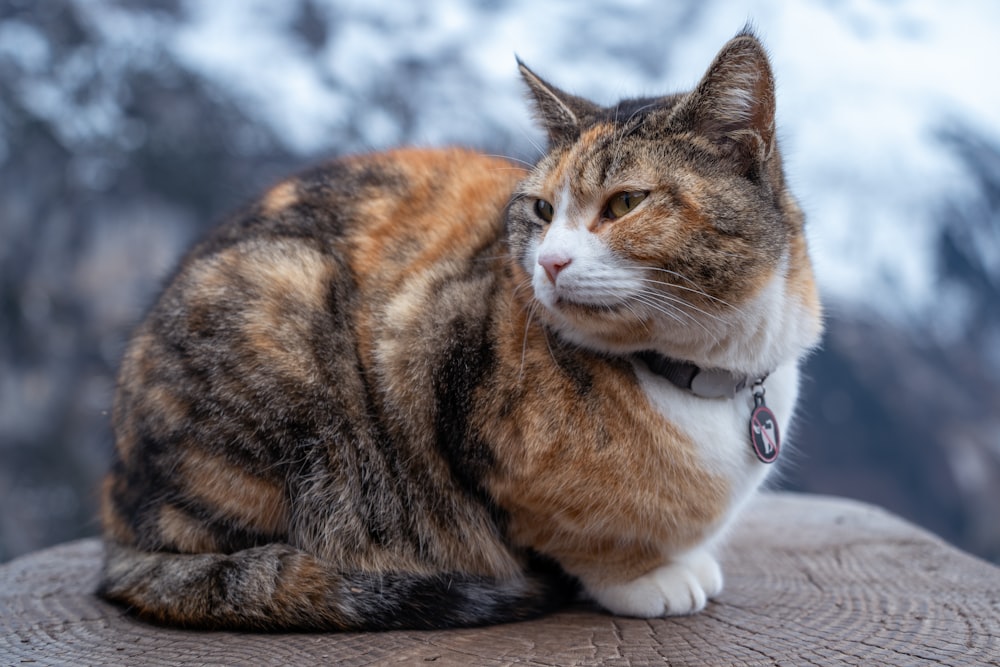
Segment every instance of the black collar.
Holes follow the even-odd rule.
[[[692,363],[672,359],[653,351],[636,352],[636,357],[645,363],[650,371],[666,379],[676,386],[703,398],[733,398],[740,391],[757,383],[762,383],[763,379],[722,369],[704,369]]]

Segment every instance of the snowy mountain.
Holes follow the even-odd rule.
[[[787,486],[874,499],[983,554],[1000,559],[1000,530],[983,519],[1000,498],[1000,128],[1000,89],[991,70],[1000,59],[1000,4],[977,2],[765,2],[598,0],[591,2],[402,2],[222,0],[126,3],[107,0],[0,0],[0,453],[0,496],[13,511],[0,518],[0,559],[71,535],[93,533],[93,487],[111,451],[106,416],[122,341],[179,254],[208,224],[282,174],[325,156],[402,144],[467,144],[530,162],[543,138],[532,123],[516,73],[514,53],[561,87],[602,102],[687,88],[698,79],[721,44],[751,20],[771,51],[777,80],[780,133],[792,185],[807,211],[818,272],[832,314],[826,349],[810,362],[796,463],[785,474]]]

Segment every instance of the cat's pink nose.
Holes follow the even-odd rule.
[[[538,262],[544,269],[550,281],[554,284],[559,273],[572,262],[571,258],[558,254],[545,254],[538,257]]]

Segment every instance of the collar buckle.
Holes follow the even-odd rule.
[[[653,351],[642,351],[635,355],[646,364],[650,371],[666,379],[679,388],[690,392],[699,397],[712,399],[725,398],[732,399],[741,391],[748,387],[762,384],[763,379],[722,369],[705,369],[691,363],[672,359]]]

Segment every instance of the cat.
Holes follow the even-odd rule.
[[[531,619],[583,595],[613,614],[646,617],[695,613],[723,588],[716,550],[727,528],[768,474],[796,404],[799,361],[818,343],[823,322],[800,210],[788,190],[775,134],[773,76],[765,50],[749,28],[726,43],[693,91],[631,100],[605,108],[558,89],[518,62],[549,144],[533,169],[465,149],[401,149],[334,160],[279,183],[192,248],[132,338],[124,354],[112,413],[117,451],[101,493],[106,556],[98,593],[150,621],[191,628],[357,630],[467,626]]]

